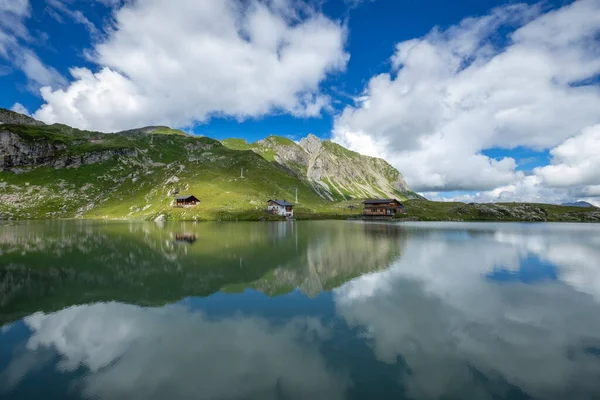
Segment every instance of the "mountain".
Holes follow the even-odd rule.
[[[287,139],[273,136],[251,145],[241,140],[226,140],[222,142],[161,126],[153,126],[114,133],[104,133],[81,130],[60,124],[46,125],[29,117],[6,110],[0,110],[0,219],[53,218],[92,218],[153,219],[161,215],[168,219],[206,220],[235,218],[250,219],[264,218],[265,201],[272,197],[293,200],[298,194],[297,218],[318,214],[324,216],[349,215],[348,205],[358,205],[360,197],[391,196],[403,200],[412,195],[399,172],[382,160],[357,154],[329,141],[322,142],[312,135],[297,144]],[[178,194],[193,194],[202,201],[194,208],[173,208],[173,195]]]
[[[313,190],[323,198],[332,201],[356,198],[382,197],[386,198],[411,197],[418,196],[411,192],[399,171],[394,168],[382,159],[362,155],[347,149],[329,140],[322,141],[312,134],[296,143],[289,139],[275,136],[270,136],[263,140],[250,144],[242,139],[228,139],[221,142],[227,147],[236,150],[252,150],[267,160],[274,162],[286,171],[309,184]]]
[[[572,202],[560,204],[563,206],[574,207],[583,207],[588,208],[593,207],[595,206],[590,203],[585,201],[578,201],[576,202]]]
[[[43,122],[35,120],[34,118],[2,108],[0,108],[0,124],[16,124],[38,126],[45,125]]]

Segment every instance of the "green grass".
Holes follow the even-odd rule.
[[[265,142],[269,142],[282,146],[298,146],[295,142],[288,138],[283,137],[274,135],[269,135],[265,140]]]
[[[158,127],[152,131],[152,134],[173,135],[182,135],[184,136],[188,135],[184,132],[180,130],[170,128],[165,126],[160,126],[162,127]]]
[[[338,156],[342,156],[350,158],[358,158],[362,157],[360,154],[351,150],[347,149],[340,145],[330,140],[324,140],[322,143],[324,147],[334,154]]]
[[[169,220],[225,220],[272,219],[264,211],[268,198],[294,199],[296,186],[301,204],[311,214],[328,207],[328,203],[317,195],[305,182],[279,168],[265,157],[250,151],[233,150],[210,138],[175,134],[171,135],[157,134],[127,136],[81,132],[76,138],[67,136],[52,127],[48,130],[41,129],[23,128],[20,134],[36,139],[68,143],[68,150],[60,156],[73,156],[84,152],[117,149],[137,149],[137,156],[117,157],[107,162],[75,168],[40,167],[21,174],[0,171],[0,184],[5,188],[0,197],[0,218],[71,218],[81,214],[77,210],[90,206],[83,214],[83,218],[106,219],[153,219],[162,214]],[[177,188],[181,194],[194,194],[202,202],[194,208],[174,208],[171,192]],[[244,171],[244,178],[239,178],[242,167]]]
[[[401,220],[440,221],[526,221],[543,220],[551,222],[561,222],[572,221],[576,222],[591,221],[589,213],[599,210],[595,208],[569,207],[548,204],[526,203],[467,204],[458,202],[436,202],[417,199],[402,201],[406,208],[406,214],[397,214],[396,219]],[[495,205],[506,209],[499,208],[499,213],[489,213],[488,208],[496,209]],[[529,218],[530,214],[540,218]]]
[[[247,142],[245,139],[233,138],[229,138],[231,139],[226,139],[220,142],[224,145],[224,146],[230,149],[239,151],[242,150],[251,150],[251,146]]]

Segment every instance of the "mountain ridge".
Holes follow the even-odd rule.
[[[242,140],[221,141],[162,126],[152,126],[111,133],[105,133],[82,130],[59,124],[47,125],[21,114],[3,109],[0,127],[0,219],[47,218],[84,218],[153,219],[159,216],[169,219],[205,220],[235,218],[265,218],[263,202],[272,197],[292,199],[299,195],[298,214],[348,215],[347,205],[338,201],[358,201],[364,197],[395,197],[403,201],[412,194],[397,189],[408,189],[399,172],[382,160],[359,155],[336,144],[310,136],[300,145],[281,137],[269,136],[252,147]],[[193,194],[202,199],[199,206],[187,209],[173,207],[173,192]]]
[[[321,140],[314,135],[310,134],[297,143],[287,138],[271,135],[266,138],[250,144],[243,139],[226,139],[221,141],[227,148],[243,150],[252,150],[267,160],[276,162],[283,168],[300,178],[306,180],[321,197],[331,201],[373,197],[390,197],[419,198],[416,194],[412,193],[403,178],[402,174],[382,159],[363,155],[347,149],[331,140]]]

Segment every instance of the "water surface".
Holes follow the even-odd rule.
[[[261,223],[150,223],[63,221],[37,221],[0,225],[0,399],[505,399],[600,399],[600,225],[546,224],[303,222]]]

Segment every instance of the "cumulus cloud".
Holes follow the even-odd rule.
[[[60,122],[83,128],[111,131],[151,124],[188,125],[196,121],[204,121],[213,115],[227,115],[239,118],[258,117],[273,112],[285,112],[297,116],[317,116],[330,100],[320,92],[320,83],[331,73],[344,70],[349,56],[345,51],[346,29],[341,23],[333,21],[318,12],[286,0],[239,2],[232,0],[211,0],[202,2],[182,0],[172,2],[152,1],[125,3],[114,15],[115,22],[106,39],[95,46],[92,58],[102,67],[96,72],[83,68],[71,69],[73,82],[64,90],[42,89],[42,96],[46,103],[34,115],[45,122]]]
[[[553,186],[562,187],[576,185],[600,185],[600,125],[596,125],[585,129],[579,134],[567,140],[551,150],[552,160],[551,165],[535,169],[536,174],[542,177],[548,185]]]
[[[361,326],[371,340],[376,357],[383,362],[395,364],[401,356],[411,373],[400,377],[405,382],[410,396],[421,398],[494,398],[489,394],[495,388],[502,394],[502,381],[521,389],[529,396],[548,399],[583,398],[600,394],[600,386],[594,377],[600,372],[596,357],[588,352],[588,348],[596,348],[600,342],[600,280],[596,260],[600,259],[600,238],[595,227],[566,225],[542,226],[505,225],[501,227],[484,224],[464,230],[460,227],[440,224],[425,232],[409,236],[404,255],[388,270],[360,277],[334,290],[337,310],[351,326]],[[520,282],[507,283],[495,282],[489,276],[500,268],[517,276],[532,257],[558,267],[558,281],[547,280],[528,285]],[[486,378],[478,379],[474,369]]]
[[[586,128],[580,133],[568,139],[549,151],[552,157],[550,165],[539,167],[533,170],[534,175],[526,176],[514,183],[474,194],[463,194],[456,196],[444,197],[437,193],[430,193],[428,198],[445,201],[481,202],[504,201],[518,201],[562,203],[574,199],[580,199],[600,207],[600,124]]]
[[[413,188],[420,191],[479,190],[488,192],[498,188],[514,186],[530,186],[533,182],[524,174],[516,170],[517,164],[513,158],[496,160],[481,154],[485,149],[523,147],[541,150],[553,148],[579,132],[600,122],[597,106],[600,102],[600,89],[593,79],[600,71],[600,48],[596,43],[600,30],[600,3],[594,0],[579,0],[571,4],[547,13],[541,13],[538,6],[512,5],[495,9],[487,16],[466,19],[459,24],[446,30],[434,29],[424,37],[399,43],[390,60],[391,71],[371,78],[356,105],[347,107],[336,119],[332,135],[334,140],[353,149],[384,157],[400,170]],[[505,38],[498,33],[507,30],[512,32]]]
[[[300,317],[279,325],[264,319],[240,316],[220,319],[210,319],[179,306],[151,309],[116,303],[107,303],[72,307],[52,314],[38,313],[26,318],[25,322],[33,332],[26,345],[29,351],[22,356],[53,348],[61,358],[57,368],[63,371],[73,371],[83,366],[89,371],[78,386],[86,397],[104,398],[153,399],[225,399],[246,398],[269,399],[283,398],[296,399],[343,399],[349,383],[348,377],[337,373],[329,367],[317,344],[329,335],[328,329],[317,319]],[[25,368],[12,368],[9,364],[9,371],[21,371]],[[25,364],[17,357],[13,363]]]
[[[26,115],[30,115],[30,113],[28,109],[20,103],[16,102],[11,108],[12,111],[22,114]]]

